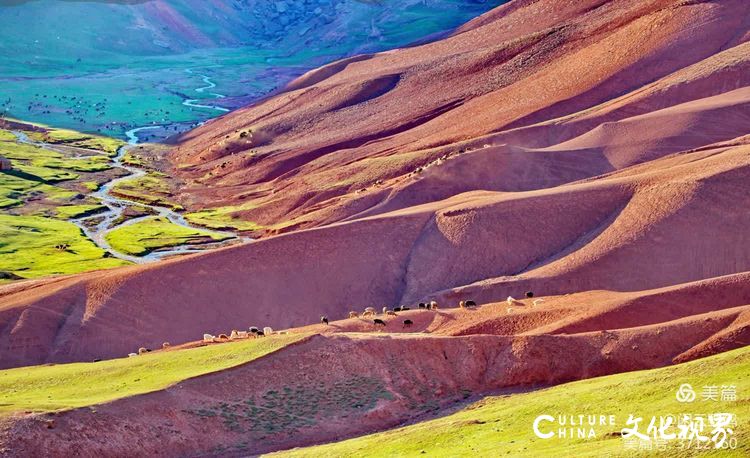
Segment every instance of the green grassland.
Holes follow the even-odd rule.
[[[57,218],[66,219],[64,220],[79,218],[97,213],[106,209],[106,206],[99,204],[83,204],[81,205],[66,205],[55,208]]]
[[[109,181],[117,172],[99,173],[113,168],[110,156],[122,145],[122,141],[60,129],[50,129],[43,126],[25,128],[24,133],[34,140],[101,150],[101,154],[81,157],[22,142],[11,132],[0,129],[0,153],[11,161],[14,170],[0,172],[0,214],[2,218],[2,259],[0,263],[0,281],[54,274],[73,273],[128,264],[110,257],[87,238],[79,228],[66,221],[95,214],[106,209],[99,199],[87,197],[87,192],[97,190],[99,183]],[[107,240],[114,249],[124,254],[139,256],[163,248],[186,244],[196,245],[225,240],[229,237],[206,230],[194,230],[170,223],[167,219],[149,218],[116,229],[107,235]],[[170,201],[171,190],[164,174],[150,170],[146,176],[117,183],[113,194],[142,203],[159,205],[181,210],[180,206]],[[149,209],[133,205],[116,222],[122,225],[127,219],[156,213]],[[34,130],[45,127],[45,131]]]
[[[147,204],[171,208],[172,210],[179,211],[184,208],[180,205],[171,201],[172,193],[169,185],[160,172],[149,171],[147,175],[138,178],[130,179],[117,183],[111,191],[112,195]]]
[[[737,417],[738,426],[733,430],[739,447],[735,450],[695,450],[689,453],[678,449],[675,443],[657,456],[750,456],[750,346],[712,357],[680,365],[653,370],[627,373],[570,383],[527,393],[488,397],[451,415],[388,431],[330,444],[292,450],[277,455],[295,457],[342,456],[353,457],[375,456],[384,457],[428,456],[433,457],[484,456],[540,457],[545,456],[641,456],[624,448],[623,439],[616,435],[626,424],[629,414],[644,418],[638,430],[644,434],[652,416],[662,415],[732,413]],[[596,439],[539,439],[532,433],[532,423],[541,414],[558,415],[603,414],[616,416],[617,425],[598,427]],[[736,385],[736,402],[702,401],[701,388],[707,385]],[[690,405],[676,402],[675,393],[682,383],[690,383],[698,393],[697,400]]]
[[[187,244],[199,244],[209,242],[216,242],[226,240],[231,237],[204,230],[196,230],[174,224],[162,217],[151,217],[134,223],[116,228],[106,235],[107,242],[116,250],[122,253],[137,256],[145,255],[157,249]]]
[[[15,168],[37,176],[44,180],[64,181],[77,178],[78,174],[70,173],[70,171],[83,172],[96,172],[111,169],[110,159],[104,155],[95,155],[79,158],[67,157],[60,153],[34,145],[21,143],[13,139],[0,140],[0,154],[10,160]],[[35,172],[27,171],[32,168]]]
[[[64,220],[80,217],[105,209],[97,200],[85,197],[77,191],[95,190],[99,185],[94,181],[78,181],[82,173],[89,177],[97,177],[96,173],[111,169],[110,159],[104,154],[76,158],[68,157],[61,153],[37,146],[20,142],[10,131],[0,129],[0,154],[11,160],[13,170],[0,172],[0,211],[12,216],[45,216]],[[42,134],[27,129],[28,136]],[[91,138],[80,134],[76,138]],[[103,181],[109,178],[98,176]]]
[[[255,207],[254,205],[242,205],[238,206],[228,206],[212,208],[195,212],[185,213],[185,219],[194,224],[217,230],[228,229],[232,229],[240,231],[253,231],[263,229],[263,226],[251,221],[247,221],[240,219],[237,213],[245,210],[249,210]]]
[[[177,351],[156,352],[135,357],[110,360],[94,363],[78,363],[27,367],[0,371],[0,391],[3,395],[0,401],[0,415],[20,411],[54,411],[98,404],[129,396],[160,390],[185,379],[243,364],[268,354],[304,338],[306,334],[290,334],[207,346]]]
[[[29,134],[29,137],[41,142],[56,144],[62,144],[70,146],[106,152],[110,156],[115,156],[119,148],[126,144],[121,140],[114,138],[90,134],[86,134],[68,129],[56,129],[45,126],[41,126],[46,128],[46,132],[34,132]]]
[[[53,168],[42,166],[23,164],[14,164],[14,169],[32,177],[36,178],[48,183],[53,183],[77,179],[80,175],[70,171]]]
[[[80,183],[82,188],[87,191],[92,192],[94,192],[98,190],[100,186],[98,182],[94,181],[84,181]]]
[[[9,141],[15,141],[16,139],[15,135],[11,132],[6,130],[0,129],[0,141],[4,142]]]
[[[71,223],[43,217],[10,215],[0,214],[0,272],[9,272],[23,278],[33,278],[47,275],[76,273],[90,270],[110,268],[130,264],[124,261],[106,256],[106,253],[85,236],[78,227]]]
[[[11,171],[0,172],[0,209],[8,207],[21,205],[27,200],[32,198],[37,199],[44,199],[52,201],[53,205],[61,205],[70,201],[73,197],[78,196],[76,192],[50,185],[44,182],[19,172]]]
[[[138,167],[146,167],[147,165],[146,161],[139,155],[135,154],[131,151],[127,151],[123,156],[121,160],[122,164]]]

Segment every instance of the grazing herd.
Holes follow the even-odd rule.
[[[247,331],[232,330],[228,337],[226,334],[220,334],[217,336],[210,334],[203,334],[203,343],[227,342],[226,341],[242,339],[262,337],[268,336],[274,334],[272,327],[264,327],[262,331],[256,327],[249,327]],[[280,331],[276,334],[286,334],[286,332]]]
[[[348,319],[374,317],[378,315],[374,307],[366,307],[361,315],[355,311],[350,311],[348,315]],[[382,314],[384,317],[395,316],[400,312],[411,310],[410,306],[402,305],[391,309],[386,306],[382,308]],[[509,314],[515,312],[513,306],[527,306],[524,302],[509,296],[506,303],[510,306],[507,310]],[[438,311],[439,307],[436,301],[422,302],[418,304],[418,309]],[[473,309],[478,307],[477,303],[472,300],[461,300],[458,305],[462,309]],[[388,321],[378,318],[373,318],[372,323],[375,328],[382,327],[386,327]],[[405,319],[402,323],[404,329],[411,328],[414,323],[409,319]],[[322,324],[329,325],[329,320],[327,316],[321,316],[320,320]],[[531,307],[535,307],[545,301],[543,299],[535,299]],[[524,294],[527,299],[531,299],[535,296],[533,292],[529,291]]]
[[[262,331],[256,327],[251,327],[246,331],[232,330],[229,335],[222,333],[217,336],[207,333],[203,334],[202,343],[220,343],[237,340],[263,337],[275,334],[287,334],[287,331],[276,331],[275,333],[271,327],[264,327]],[[138,349],[137,353],[129,353],[127,357],[134,357],[148,353],[152,351],[150,348],[142,347]],[[162,345],[162,349],[169,349],[172,345],[168,342],[164,342]]]
[[[202,341],[206,343],[218,343],[242,339],[263,337],[273,335],[275,331],[270,327],[265,327],[261,330],[257,327],[249,327],[247,331],[232,330],[230,334],[220,334],[216,336],[204,333]],[[385,319],[373,318],[378,315],[374,307],[366,307],[361,315],[355,311],[349,311],[348,319],[373,317],[372,323],[375,328],[385,328],[389,322]],[[399,312],[411,310],[409,306],[404,305],[391,309],[386,306],[382,308],[382,317],[397,316]],[[508,314],[514,313],[516,306],[527,306],[524,302],[509,295],[505,302],[510,306],[506,309]],[[439,307],[436,301],[418,303],[418,309],[437,311]],[[458,305],[460,309],[473,309],[479,307],[474,300],[461,300]],[[129,358],[151,352],[149,348],[141,347],[137,353],[128,353]],[[410,319],[403,319],[401,328],[410,329],[415,323]],[[330,322],[328,316],[320,316],[320,323],[327,326]],[[532,301],[532,307],[536,307],[543,303],[544,299],[539,298]],[[525,293],[525,298],[530,300],[534,298],[534,292],[529,291]],[[166,349],[170,348],[169,342],[164,342],[161,348]],[[276,334],[287,334],[287,331],[277,331]]]

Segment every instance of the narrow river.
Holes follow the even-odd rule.
[[[198,99],[192,99],[186,98],[182,104],[189,107],[196,108],[213,109],[222,112],[227,112],[231,111],[221,106],[197,104]],[[207,75],[199,74],[202,80],[207,85],[195,89],[196,92],[203,93],[207,90],[215,88],[216,84],[210,80],[210,79]],[[226,95],[210,92],[208,94],[217,98],[224,98]],[[190,74],[195,74],[192,69],[186,69],[185,71]]]
[[[139,143],[138,133],[142,131],[164,128],[160,125],[151,125],[132,129],[126,132],[127,144],[120,147],[112,160],[112,167],[126,170],[128,174],[105,183],[96,191],[87,195],[99,200],[108,210],[80,218],[69,220],[75,224],[98,246],[115,257],[135,263],[153,262],[173,255],[201,252],[208,249],[224,245],[232,241],[251,241],[249,237],[243,237],[233,232],[225,231],[209,230],[213,233],[231,237],[231,239],[223,242],[209,243],[200,245],[190,244],[181,245],[153,252],[141,257],[124,254],[113,249],[106,239],[106,235],[115,228],[131,225],[148,218],[156,216],[164,218],[174,224],[195,230],[208,230],[201,227],[190,224],[183,216],[169,208],[114,196],[110,193],[118,183],[143,177],[148,173],[146,169],[123,163],[123,158],[129,150]],[[115,224],[129,205],[151,210],[155,214],[128,219],[119,224]],[[34,141],[22,132],[13,132],[19,141],[55,151],[64,152],[58,145]],[[183,104],[191,107],[211,109],[223,112],[230,111],[222,107],[197,104],[195,99],[186,99]],[[207,86],[195,89],[198,93],[217,87],[206,75],[199,75]],[[220,94],[209,93],[218,98],[225,97]]]

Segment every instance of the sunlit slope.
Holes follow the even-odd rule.
[[[51,411],[93,405],[125,397],[159,390],[185,379],[225,369],[252,361],[305,338],[305,333],[239,341],[183,350],[163,351],[131,357],[97,362],[38,366],[0,371],[0,393],[4,393],[0,402],[0,414],[23,411]]]
[[[638,432],[644,433],[652,416],[675,414],[710,414],[727,411],[737,416],[738,426],[733,430],[738,446],[733,450],[696,450],[693,454],[678,449],[677,442],[659,456],[747,456],[750,451],[750,434],[747,423],[750,410],[750,349],[748,347],[688,363],[659,369],[621,374],[566,384],[547,389],[523,393],[488,397],[451,415],[401,428],[331,444],[292,450],[273,456],[306,457],[333,456],[374,456],[387,457],[424,456],[436,457],[479,456],[633,456],[633,451],[625,448],[623,439],[618,434],[626,424],[629,414],[643,418]],[[599,426],[595,428],[597,437],[590,440],[553,438],[542,440],[533,434],[532,425],[536,417],[542,415],[616,415],[616,426]],[[701,395],[702,386],[732,385],[736,387],[737,401],[703,401]],[[677,403],[675,395],[679,385],[690,383],[699,394],[692,404]]]

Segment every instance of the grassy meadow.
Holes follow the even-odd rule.
[[[76,273],[91,270],[111,268],[129,264],[128,262],[108,256],[104,251],[83,235],[79,227],[69,222],[44,217],[7,215],[0,214],[0,273],[3,273],[6,280],[16,276],[22,278],[33,278],[50,275]]]
[[[155,205],[169,208],[176,211],[183,210],[182,206],[172,201],[172,193],[170,187],[163,174],[154,171],[150,171],[142,177],[125,180],[117,183],[111,191],[112,195],[134,201],[150,205]]]
[[[290,334],[257,339],[250,339],[189,349],[148,353],[136,357],[115,359],[92,363],[78,363],[25,367],[0,371],[0,391],[3,395],[0,401],[0,415],[22,411],[47,412],[92,405],[163,389],[182,380],[244,364],[305,338],[306,334]]]
[[[205,230],[197,230],[174,224],[161,217],[150,217],[131,224],[117,227],[106,235],[106,240],[113,248],[119,252],[135,256],[142,256],[158,249],[187,244],[199,244],[203,242],[217,242],[229,239],[228,236]]]
[[[255,205],[240,205],[236,206],[229,206],[217,207],[194,212],[187,213],[183,216],[191,223],[212,229],[222,230],[223,229],[231,229],[241,231],[253,231],[263,229],[263,226],[251,221],[247,221],[239,218],[237,214],[239,212],[255,208]]]
[[[80,272],[122,266],[130,263],[111,257],[86,237],[79,227],[68,221],[105,210],[100,202],[81,193],[80,189],[97,189],[96,175],[111,170],[111,162],[106,151],[114,151],[123,143],[118,140],[52,129],[43,133],[29,130],[25,132],[32,139],[88,148],[103,148],[105,152],[77,158],[49,149],[19,142],[12,132],[0,129],[0,155],[10,160],[14,170],[0,172],[0,282],[19,279]]]

